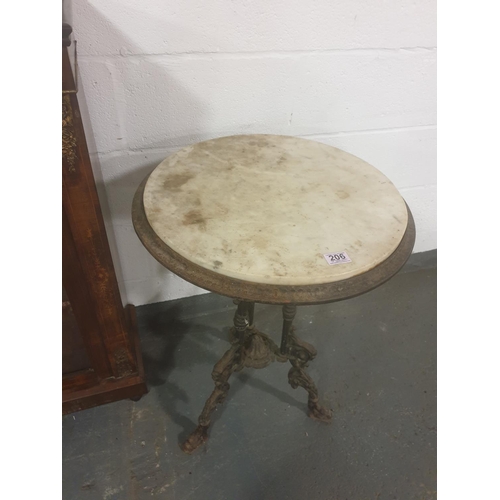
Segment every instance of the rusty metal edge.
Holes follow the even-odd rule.
[[[404,235],[398,247],[386,260],[367,272],[344,280],[329,283],[312,285],[281,285],[263,284],[227,277],[193,263],[173,250],[158,237],[149,224],[143,207],[143,194],[149,173],[139,186],[135,194],[132,205],[132,219],[135,231],[145,247],[158,262],[171,271],[185,280],[199,287],[218,294],[246,301],[271,304],[293,304],[302,305],[328,303],[348,299],[367,292],[386,282],[400,270],[411,255],[415,240],[415,226],[412,214],[408,206],[408,224]]]

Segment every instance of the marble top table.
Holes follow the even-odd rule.
[[[394,185],[378,170],[361,159],[339,149],[313,141],[287,136],[265,135],[239,135],[210,140],[184,148],[163,161],[138,188],[132,210],[134,226],[139,237],[150,253],[163,265],[181,277],[205,289],[237,299],[238,309],[234,321],[232,349],[237,348],[240,362],[231,372],[246,366],[260,367],[273,360],[290,361],[300,371],[315,354],[314,348],[293,336],[291,327],[296,305],[330,302],[347,298],[363,293],[383,283],[401,268],[411,253],[415,238],[415,228],[410,210]],[[281,349],[253,326],[254,302],[285,305]],[[222,396],[220,391],[208,400],[197,430],[185,444],[184,450],[190,452],[206,440],[210,413]],[[289,373],[291,386],[301,385],[308,390],[310,417],[328,421],[332,414],[318,404],[314,383],[294,380]],[[259,346],[263,342],[267,348],[269,359],[255,360]],[[213,375],[217,389],[219,376],[228,366],[216,366]],[[294,359],[305,353],[307,360],[298,366]]]

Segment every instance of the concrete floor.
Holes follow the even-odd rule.
[[[227,335],[234,309],[231,299],[210,294],[140,307],[137,311],[149,393],[136,403],[126,400],[63,417],[63,500],[139,500],[153,497],[171,500],[303,500],[386,500],[427,500],[436,499],[436,269],[429,266],[429,255],[419,263],[413,259],[403,272],[378,289],[357,298],[328,305],[299,307],[295,322],[298,335],[318,348],[318,355],[308,369],[318,386],[322,402],[335,411],[332,425],[315,422],[306,416],[306,391],[292,389],[287,382],[288,365],[276,363],[264,369],[243,371],[233,376],[229,396],[215,414],[208,444],[192,456],[185,455],[177,445],[193,430],[199,413],[212,389],[211,368],[228,347]],[[256,326],[279,341],[281,310],[275,306],[256,305]]]

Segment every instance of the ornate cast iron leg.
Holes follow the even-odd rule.
[[[249,326],[252,327],[254,326],[254,313],[255,303],[251,302],[250,304],[249,302],[248,310]]]
[[[308,364],[316,355],[316,351],[313,346],[297,338],[291,333],[289,338],[290,346],[290,350],[289,359],[292,366],[289,372],[288,377],[290,385],[295,389],[299,386],[303,387],[308,393],[308,415],[313,419],[329,423],[332,418],[332,411],[319,404],[318,390],[314,382],[305,370]]]
[[[228,380],[232,373],[241,369],[240,360],[240,346],[234,344],[224,355],[218,363],[216,364],[212,373],[212,377],[215,383],[215,388],[205,404],[202,412],[199,418],[197,427],[183,444],[181,449],[186,453],[190,454],[201,445],[207,441],[208,437],[208,430],[210,423],[210,416],[216,408],[217,404],[222,404],[228,393],[230,387]]]
[[[296,305],[292,304],[288,304],[283,306],[282,310],[283,316],[283,323],[281,343],[280,350],[281,354],[287,354],[288,346],[288,339],[289,335],[292,325],[293,320],[296,314]]]
[[[228,380],[231,374],[242,369],[243,365],[242,355],[243,347],[243,343],[248,324],[247,315],[249,303],[240,301],[234,319],[233,345],[216,364],[212,372],[212,378],[215,384],[215,388],[205,404],[202,412],[198,420],[198,425],[181,447],[183,451],[189,454],[195,450],[208,440],[208,429],[210,425],[210,416],[216,408],[217,404],[222,404],[226,397],[230,387]]]
[[[289,384],[295,389],[300,386],[304,388],[308,393],[308,401],[309,417],[327,423],[331,422],[332,416],[332,411],[319,404],[318,390],[314,382],[305,370],[309,362],[313,360],[317,353],[316,349],[308,343],[297,338],[293,333],[294,329],[291,325],[296,312],[296,306],[292,305],[285,305],[283,308],[283,331],[281,345],[281,352],[286,355],[292,366],[288,374]]]
[[[244,302],[236,299],[232,302],[237,305],[237,308],[234,315],[233,320],[234,327],[230,330],[229,334],[229,338],[232,343],[238,341],[238,339],[242,340],[246,330],[253,326],[254,308],[255,303],[251,302]]]
[[[228,381],[232,373],[239,371],[245,367],[256,368],[263,368],[274,361],[285,362],[289,360],[292,365],[288,375],[289,382],[293,388],[302,387],[308,392],[309,417],[325,422],[331,422],[331,411],[319,405],[317,389],[313,381],[305,371],[307,365],[316,355],[316,351],[313,346],[297,338],[293,333],[292,323],[296,312],[296,305],[283,305],[283,325],[281,347],[277,346],[270,337],[256,329],[253,324],[254,304],[249,302],[235,301],[238,306],[234,316],[234,326],[231,330],[230,335],[232,346],[215,366],[212,375],[215,385],[213,392],[207,400],[198,421],[198,426],[192,433],[181,447],[187,453],[191,453],[207,441],[210,418],[217,405],[224,402],[230,387]]]

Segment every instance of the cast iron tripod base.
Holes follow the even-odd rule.
[[[230,336],[232,345],[214,367],[212,375],[215,385],[213,392],[207,400],[198,421],[198,425],[181,447],[184,452],[190,454],[207,441],[211,415],[218,405],[224,402],[230,387],[228,381],[232,373],[240,371],[244,368],[263,368],[274,361],[283,362],[290,361],[291,365],[288,375],[288,381],[294,389],[301,386],[308,392],[308,416],[319,421],[329,423],[332,418],[332,411],[319,404],[318,391],[316,385],[305,370],[309,362],[313,360],[317,353],[316,349],[311,345],[295,336],[291,325],[296,309],[294,305],[287,305],[283,307],[284,322],[281,349],[277,346],[269,336],[257,330],[253,325],[253,303],[239,302],[234,321],[235,326],[231,329]]]

